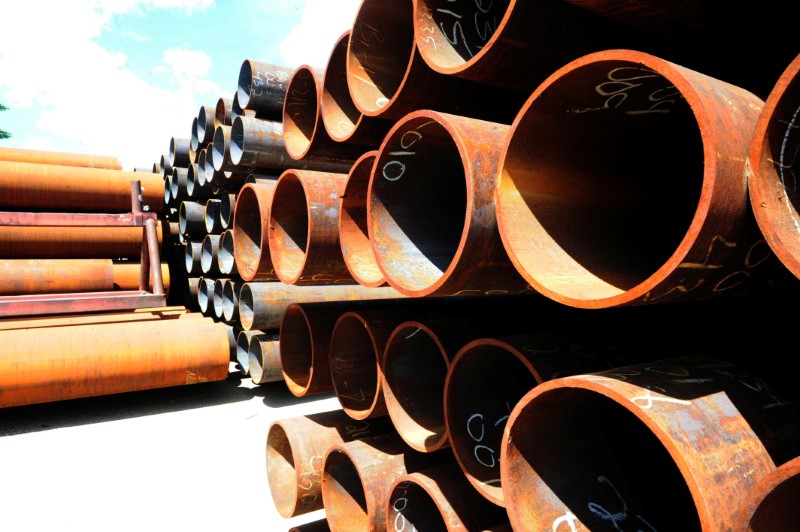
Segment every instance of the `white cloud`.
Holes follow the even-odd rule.
[[[336,42],[343,32],[352,28],[361,0],[307,0],[300,22],[291,30],[287,36],[279,45],[280,52],[286,66],[294,68],[303,64],[319,67],[324,69]]]

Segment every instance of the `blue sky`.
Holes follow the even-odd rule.
[[[0,113],[0,128],[12,133],[11,139],[0,140],[2,146],[118,156],[126,171],[138,167],[151,168],[168,150],[171,137],[190,137],[192,122],[203,105],[215,106],[220,97],[233,98],[242,61],[250,59],[293,68],[305,63],[324,67],[336,39],[351,26],[361,0],[25,0],[3,6],[3,30],[0,34],[0,102],[11,109]]]

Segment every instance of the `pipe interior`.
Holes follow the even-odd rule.
[[[232,230],[226,230],[221,234],[218,260],[220,261],[221,268],[228,272],[232,272],[235,265],[234,258],[234,247]]]
[[[201,243],[187,242],[185,248],[185,253],[184,253],[186,273],[197,273],[200,265],[200,261],[198,256],[201,252]]]
[[[308,207],[303,186],[299,178],[293,174],[284,174],[275,189],[270,215],[271,219],[269,234],[270,244],[270,255],[276,272],[280,271],[283,279],[293,279],[300,275],[305,261],[308,243],[309,223]]]
[[[238,165],[241,161],[245,148],[245,137],[244,122],[242,117],[238,117],[232,122],[230,144],[229,149],[231,161],[234,165]]]
[[[536,378],[522,361],[510,351],[498,345],[475,344],[468,350],[463,352],[453,361],[448,374],[444,400],[444,407],[451,447],[467,477],[474,481],[478,491],[496,501],[503,500],[500,473],[500,446],[507,419],[515,405],[523,396],[537,385]]]
[[[213,139],[212,148],[212,161],[214,169],[218,171],[222,171],[226,153],[226,142],[224,126],[216,128]]]
[[[180,233],[185,235],[187,231],[187,219],[186,206],[186,202],[182,202],[179,206],[179,221],[178,219]]]
[[[347,50],[350,32],[336,43],[329,58],[325,73],[323,91],[321,99],[322,115],[326,129],[332,138],[339,140],[343,140],[349,137],[355,129],[358,122],[362,115],[353,101],[347,82]]]
[[[198,120],[195,116],[192,121],[191,130],[191,135],[190,144],[192,151],[196,151],[198,149],[199,145],[198,131],[197,128]]]
[[[214,267],[216,264],[216,259],[218,251],[218,235],[207,235],[203,240],[202,244],[201,259],[201,268],[204,273],[207,273],[218,270]]]
[[[332,381],[339,401],[345,411],[360,414],[367,414],[374,403],[379,390],[379,382],[376,347],[366,324],[356,316],[347,314],[340,317],[333,330],[329,355]]]
[[[383,281],[383,275],[378,266],[369,236],[367,209],[367,194],[373,165],[375,161],[375,155],[361,159],[352,169],[348,178],[342,199],[339,223],[340,240],[344,251],[343,256],[351,271],[357,277],[360,282],[370,285]]]
[[[217,318],[223,318],[223,304],[224,306],[223,298],[224,288],[227,283],[227,279],[216,279],[214,287],[213,299],[214,313]]]
[[[217,221],[219,217],[220,200],[207,200],[205,205],[204,214],[204,225],[208,234],[215,233],[218,225]]]
[[[358,107],[370,113],[379,113],[394,97],[400,88],[404,77],[415,50],[412,6],[411,2],[387,2],[380,0],[363,0],[353,25],[348,48],[347,61],[347,81],[352,98]]]
[[[250,95],[252,84],[252,64],[249,60],[245,60],[240,67],[237,85],[237,90],[236,94],[238,103],[243,107],[247,107],[249,103]]]
[[[387,510],[388,516],[387,520],[388,530],[402,531],[407,530],[419,530],[441,532],[447,532],[447,525],[433,498],[424,488],[415,482],[408,480],[397,484],[390,493]],[[454,501],[449,502],[458,508],[459,501]]]
[[[478,0],[474,2],[459,2],[455,3],[450,0],[418,0],[415,10],[415,18],[420,37],[416,42],[427,58],[437,66],[447,69],[457,68],[481,53],[497,30],[509,8],[510,0]]]
[[[208,308],[209,300],[213,295],[213,288],[214,280],[210,279],[206,279],[202,278],[199,284],[198,297],[198,304],[203,314],[207,312]]]
[[[643,282],[670,258],[686,234],[697,209],[704,177],[703,142],[692,109],[670,82],[660,74],[641,65],[618,60],[606,60],[580,67],[557,79],[538,96],[520,118],[510,138],[501,175],[498,200],[499,222],[505,246],[524,272],[550,290],[572,297],[586,299],[612,297]]]
[[[223,228],[228,228],[232,223],[232,219],[234,214],[237,195],[233,194],[223,194],[220,200],[219,207],[219,212],[220,222]]]
[[[646,530],[701,530],[699,516],[690,492],[677,466],[663,445],[644,423],[626,408],[601,394],[579,388],[556,388],[541,394],[525,404],[519,414],[507,428],[509,441],[504,453],[504,470],[511,472],[504,477],[506,508],[512,508],[521,519],[535,519],[536,514],[571,511],[589,530],[637,529]],[[544,523],[525,522],[519,524],[531,529],[541,528]]]
[[[376,161],[369,197],[369,208],[373,249],[388,278],[404,289],[413,290],[425,289],[438,282],[455,259],[464,232],[467,213],[467,189],[464,168],[458,148],[450,135],[444,127],[426,117],[420,117],[408,121],[387,139]]]
[[[318,98],[315,78],[313,73],[308,68],[302,68],[295,71],[287,88],[283,117],[283,136],[287,152],[296,157],[300,157],[308,151],[317,125],[318,109]]]
[[[241,276],[250,280],[256,273],[261,259],[262,225],[262,218],[256,193],[251,187],[245,186],[241,190],[236,200],[237,207],[233,227],[233,240],[235,244],[235,256],[237,268]]]
[[[280,514],[284,517],[292,516],[296,507],[299,494],[297,485],[298,481],[292,446],[284,427],[278,423],[272,423],[268,433],[266,447],[266,466],[268,483],[273,500]]]
[[[249,330],[252,326],[254,322],[254,305],[253,294],[250,286],[246,283],[244,283],[240,290],[238,302],[239,310],[239,319],[240,323],[245,330]]]
[[[246,374],[250,372],[249,365],[250,335],[245,331],[241,331],[237,336],[237,343],[236,355],[237,361],[243,372]]]
[[[208,115],[206,111],[207,108],[204,106],[199,110],[197,128],[199,138],[206,142],[209,140],[206,133],[209,128],[209,119]]]
[[[195,187],[195,183],[197,179],[197,175],[199,166],[195,163],[191,163],[187,169],[186,192],[189,197],[193,196]]]
[[[400,325],[393,333],[385,347],[383,367],[384,381],[384,394],[390,415],[399,434],[416,449],[426,449],[439,444],[446,432],[443,408],[443,391],[448,369],[446,358],[438,344],[429,332],[414,325]]]
[[[280,358],[287,385],[293,390],[301,392],[308,388],[312,375],[314,352],[314,344],[309,325],[304,314],[298,307],[291,305],[284,312],[280,326]]]
[[[332,530],[355,531],[369,530],[369,518],[364,487],[357,469],[348,455],[340,450],[333,450],[328,454],[324,465],[323,482],[324,504]]]
[[[222,310],[223,318],[227,321],[232,321],[236,316],[236,311],[238,304],[236,290],[238,287],[236,282],[230,280],[223,285],[222,306]]]
[[[250,342],[247,355],[248,359],[248,365],[251,378],[254,382],[260,382],[263,375],[263,354],[260,339],[254,336]]]

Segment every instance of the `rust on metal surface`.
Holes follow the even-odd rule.
[[[219,98],[216,105],[214,117],[214,125],[213,123],[214,130],[221,125],[226,125],[230,126],[232,123],[232,98]]]
[[[221,232],[218,253],[219,270],[224,275],[229,275],[238,276],[238,271],[235,263],[234,252],[233,231],[229,229]]]
[[[245,59],[241,65],[239,70],[236,95],[239,105],[244,109],[255,111],[260,116],[266,119],[280,121],[282,116],[284,103],[292,73],[292,69],[278,65],[250,59]]]
[[[234,248],[234,260],[240,276],[246,281],[274,281],[278,279],[273,267],[269,251],[268,234],[271,207],[273,194],[277,180],[244,184],[235,199],[232,225]]]
[[[141,269],[141,263],[137,262],[127,261],[123,262],[115,260],[112,266],[113,274],[113,288],[119,290],[134,290],[139,289]],[[166,293],[169,293],[170,279],[169,264],[161,262],[161,274],[162,284]],[[153,277],[151,270],[149,277],[148,289],[153,290]]]
[[[133,309],[116,312],[73,313],[56,316],[44,316],[16,317],[0,319],[0,331],[18,329],[28,329],[59,326],[80,325],[112,323],[120,322],[168,319],[179,319],[183,317],[190,317],[195,318],[196,314],[188,311],[185,307],[173,306],[171,307],[157,307]]]
[[[63,166],[73,166],[89,168],[99,168],[113,170],[122,170],[122,165],[116,157],[107,155],[87,154],[72,152],[64,152],[18,148],[4,147],[0,147],[0,161],[15,162],[23,162],[41,164],[49,164]]]
[[[186,168],[191,162],[191,138],[175,137],[171,137],[169,144],[169,151],[168,156],[170,164],[173,168],[180,167]]]
[[[179,230],[188,240],[202,240],[208,232],[206,227],[205,218],[205,205],[195,201],[184,200],[180,204],[178,215]]]
[[[739,532],[766,532],[778,530],[790,530],[795,527],[800,520],[800,508],[797,503],[800,492],[800,455],[778,467],[761,480],[751,491],[738,515],[736,523],[732,530]]]
[[[236,338],[237,347],[236,352],[236,361],[242,374],[246,376],[250,375],[249,357],[250,343],[251,338],[258,335],[264,335],[265,333],[260,330],[252,330],[246,331],[242,330],[237,333]]]
[[[238,297],[243,283],[238,277],[231,277],[223,284],[221,296],[221,313],[223,321],[230,323],[238,322]]]
[[[507,138],[497,188],[497,217],[502,241],[519,272],[539,292],[566,305],[588,308],[695,300],[755,292],[774,282],[776,261],[756,224],[748,197],[744,161],[763,102],[749,92],[647,54],[629,50],[610,50],[584,56],[553,73],[531,96],[518,115]]]
[[[142,238],[142,227],[128,227],[121,226],[117,227],[55,226],[24,226],[0,225],[0,256],[7,258],[138,258],[141,252]],[[158,241],[161,242],[162,227],[159,223],[156,228]]]
[[[35,294],[44,294],[78,292],[96,292],[114,289],[114,277],[113,265],[111,259],[0,259],[0,296]],[[135,285],[138,289],[138,276]]]
[[[208,234],[203,238],[201,246],[201,270],[204,275],[213,275],[220,274],[218,257],[219,249],[219,242],[222,235],[216,234]]]
[[[273,330],[261,335],[256,335],[251,337],[248,349],[248,353],[249,361],[248,365],[251,381],[255,384],[264,384],[272,382],[279,382],[284,380],[281,363],[280,354],[279,331]]]

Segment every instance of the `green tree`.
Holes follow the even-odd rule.
[[[11,137],[10,133],[2,129],[0,129],[0,140],[2,139],[6,139]],[[4,111],[9,109],[7,107],[0,103],[0,111]]]

